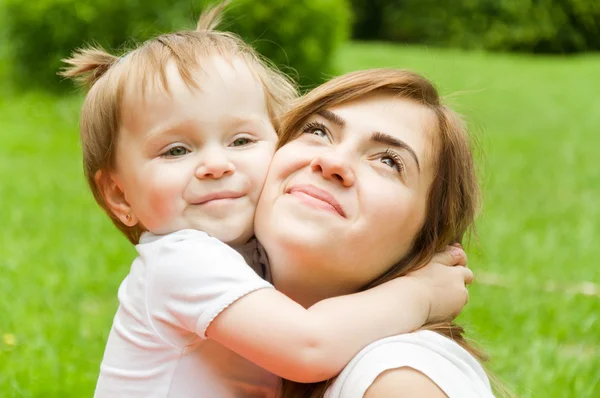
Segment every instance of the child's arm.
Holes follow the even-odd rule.
[[[414,273],[360,293],[323,300],[307,310],[281,293],[271,289],[258,290],[243,297],[219,314],[208,328],[207,333],[209,337],[260,366],[281,377],[299,382],[316,382],[334,377],[364,346],[384,337],[413,331],[429,321],[452,317],[460,312],[469,297],[464,283],[472,280],[472,272],[465,267],[454,267],[448,266],[467,262],[464,252],[459,249],[447,251],[438,255],[425,267]]]

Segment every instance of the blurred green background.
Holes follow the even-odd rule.
[[[479,165],[485,201],[478,225],[478,240],[469,249],[470,263],[478,280],[471,289],[471,301],[460,318],[474,340],[491,355],[488,367],[519,397],[600,397],[600,161],[600,97],[600,2],[593,0],[420,0],[283,0],[237,1],[230,6],[222,27],[236,31],[308,87],[332,76],[352,70],[383,66],[414,69],[435,81],[457,110],[465,114],[480,145]],[[76,397],[92,395],[105,342],[117,304],[116,289],[127,272],[135,251],[93,202],[82,175],[77,122],[83,95],[55,76],[60,60],[75,47],[94,41],[118,52],[156,33],[192,26],[205,2],[184,0],[101,0],[90,2],[71,0],[0,0],[0,200],[4,225],[0,233],[0,397]]]

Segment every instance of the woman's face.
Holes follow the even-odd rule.
[[[268,252],[275,284],[309,284],[314,288],[321,284],[334,285],[339,294],[355,291],[387,270],[404,256],[424,222],[427,193],[434,175],[431,133],[434,117],[429,109],[412,101],[382,93],[373,94],[356,101],[322,111],[310,117],[297,137],[282,147],[274,156],[256,213],[255,227],[257,236]]]

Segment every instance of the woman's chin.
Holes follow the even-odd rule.
[[[276,245],[287,251],[293,250],[302,252],[317,251],[331,251],[336,239],[339,235],[333,231],[325,229],[321,226],[311,225],[312,223],[299,220],[296,221],[288,219],[286,222],[280,221],[277,227],[270,231],[266,240],[274,241],[273,245]],[[266,241],[263,245],[269,245]]]

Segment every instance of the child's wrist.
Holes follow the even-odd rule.
[[[421,326],[430,320],[432,305],[433,307],[433,298],[431,290],[427,285],[417,278],[408,275],[397,279],[396,280],[398,284],[396,288],[402,295],[401,299],[404,306],[408,303],[410,303],[414,306],[415,312],[422,321]],[[409,300],[407,302],[406,300],[408,296]]]

